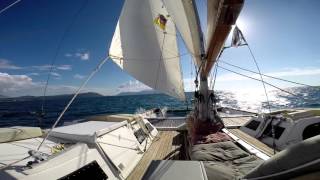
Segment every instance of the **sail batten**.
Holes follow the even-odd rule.
[[[109,55],[118,66],[138,80],[150,87],[154,89],[180,99],[185,99],[184,90],[180,66],[180,60],[177,43],[175,26],[161,0],[127,0],[124,4],[112,41],[109,51]]]

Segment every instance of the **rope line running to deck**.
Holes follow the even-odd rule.
[[[109,58],[109,55],[107,58],[103,59],[91,73],[78,89],[72,98],[68,103],[60,114],[59,116],[53,125],[50,129],[47,134],[38,147],[37,150],[39,150],[42,145],[45,141],[50,135],[52,131],[57,125],[60,121],[63,116],[75,99],[79,94],[80,92],[86,85],[89,81],[101,68]]]
[[[310,87],[314,87],[314,86],[302,83],[289,80],[288,80],[281,78],[276,77],[264,74],[261,75],[263,76],[274,79],[287,82],[299,85],[301,85]],[[259,73],[245,68],[232,64],[222,60],[219,61],[221,62],[228,65],[242,70],[256,74],[260,74]]]
[[[50,70],[49,70],[46,82],[44,89],[42,102],[41,109],[41,115],[44,115],[44,105],[45,105],[47,89],[49,82],[51,76],[55,66],[54,65],[59,54],[61,50],[62,44],[67,35],[71,29],[71,28],[82,11],[86,6],[88,2],[88,0],[85,0],[75,14],[72,19],[70,23],[66,28],[61,37],[56,48],[56,50],[53,58],[51,63]]]
[[[4,12],[12,7],[21,1],[23,0],[18,0],[16,1],[4,8],[5,9],[0,10],[0,14],[4,13]]]
[[[4,169],[13,165],[24,160],[30,158],[28,157],[32,157],[30,156],[30,155],[23,158],[17,160],[11,163],[5,165],[1,167],[0,166],[0,170]]]

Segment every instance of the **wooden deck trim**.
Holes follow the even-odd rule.
[[[246,143],[250,146],[251,146],[255,149],[256,149],[262,153],[269,157],[274,155],[273,151],[274,150],[265,144],[256,139],[257,138],[252,137],[239,129],[225,129],[224,132],[228,134],[230,133]],[[251,150],[249,149],[248,149],[249,151]]]
[[[253,116],[242,116],[234,117],[230,116],[232,117],[222,117],[222,119],[224,123],[227,128],[232,128],[244,126],[252,117]]]
[[[155,138],[155,139],[148,150],[147,150],[138,164],[130,174],[127,178],[127,180],[137,180],[142,178],[149,165],[152,160],[162,160],[166,158],[167,159],[175,159],[176,152],[173,153],[173,151],[177,151],[179,152],[178,148],[180,148],[181,142],[182,137],[179,137],[179,132],[175,131],[159,131],[158,137]]]

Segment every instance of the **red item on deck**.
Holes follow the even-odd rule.
[[[230,141],[231,139],[228,135],[222,132],[217,132],[217,133],[206,135],[208,136],[198,136],[196,142],[194,143],[198,144],[202,144],[215,143],[221,142]]]
[[[189,117],[189,130],[191,137],[191,142],[194,144],[200,144],[215,143],[219,142],[230,141],[231,139],[228,135],[222,132],[218,132],[225,126],[221,123],[204,122],[198,121],[194,121],[194,119],[193,117]]]

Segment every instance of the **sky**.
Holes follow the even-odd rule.
[[[101,60],[106,57],[108,50],[123,3],[119,0],[97,0],[93,1],[79,0],[23,0],[0,15],[0,95],[11,96],[33,95],[38,96],[42,95],[51,63],[55,58],[54,69],[50,76],[48,90],[48,95],[73,93],[85,78]],[[301,0],[246,0],[237,22],[249,44],[257,60],[262,73],[290,80],[301,82],[312,85],[320,85],[320,22],[320,13],[318,9],[320,1],[316,0],[305,1]],[[114,95],[120,92],[131,91],[138,91],[148,89],[145,85],[138,82],[111,61],[107,62],[88,84],[84,91],[98,92],[104,95]],[[219,68],[215,88],[219,90],[254,90],[263,88],[261,83],[250,80]],[[256,71],[257,70],[247,47],[227,48],[222,55],[220,60]],[[184,82],[186,91],[194,90],[193,84],[195,72],[190,55],[181,57]],[[206,0],[196,0],[200,14],[202,28],[205,33],[206,14],[205,7]],[[259,78],[258,76],[231,67],[221,61],[220,66]],[[290,87],[294,85],[268,79],[264,80],[281,87]],[[14,2],[16,0],[0,0],[0,10]],[[184,46],[181,39],[179,39],[179,46],[181,54],[187,51]],[[225,44],[230,45],[230,36]]]

